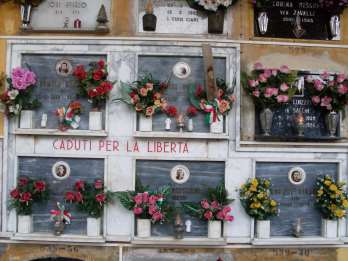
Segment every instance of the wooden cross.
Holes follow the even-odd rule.
[[[216,98],[217,94],[217,88],[214,73],[214,60],[211,46],[208,44],[203,44],[203,56],[204,66],[205,82],[205,86],[207,94],[207,97],[208,101],[212,101]]]

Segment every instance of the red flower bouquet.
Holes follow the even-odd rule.
[[[33,204],[42,202],[48,200],[49,196],[49,190],[47,185],[45,181],[41,180],[35,180],[24,176],[18,177],[17,187],[10,191],[10,209],[16,209],[18,215],[32,215],[32,208]]]
[[[107,204],[112,202],[113,192],[107,191],[105,190],[103,180],[98,179],[92,184],[88,183],[82,180],[77,181],[74,186],[74,191],[69,191],[65,193],[65,201],[68,203],[76,203],[77,210],[82,213],[86,213],[89,217],[98,218],[102,216],[104,207]]]
[[[107,67],[104,61],[100,60],[99,62],[94,62],[90,63],[88,72],[83,65],[78,65],[74,70],[73,74],[79,82],[79,86],[80,90],[79,94],[83,97],[87,97],[92,104],[94,109],[99,109],[101,105],[103,105],[108,97],[108,95],[113,88],[113,83],[107,80],[108,74]]]

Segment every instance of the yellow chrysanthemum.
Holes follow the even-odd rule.
[[[270,204],[273,208],[274,207],[277,205],[277,202],[274,200],[271,200]]]
[[[337,189],[337,186],[335,184],[331,184],[329,188],[331,191],[335,191],[336,193]]]
[[[325,180],[324,183],[326,186],[330,186],[332,182],[328,180]]]
[[[252,185],[251,187],[250,185],[249,191],[256,192],[257,190],[256,186]]]
[[[340,209],[339,209],[335,211],[335,216],[337,216],[339,218],[343,217],[345,215],[345,211]]]
[[[343,200],[342,205],[346,208],[348,208],[348,200]]]
[[[257,195],[258,200],[259,199],[263,199],[264,197],[264,193],[262,192],[258,194]]]
[[[255,204],[253,202],[251,205],[250,203],[250,208],[253,209],[255,208]]]
[[[333,211],[337,209],[337,206],[334,204],[333,203],[330,207],[331,210]]]
[[[261,206],[262,205],[258,202],[256,203],[254,203],[255,208],[260,208]]]
[[[251,186],[257,187],[258,185],[258,180],[257,179],[253,179],[251,183],[253,185]]]

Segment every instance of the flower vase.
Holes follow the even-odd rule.
[[[257,220],[256,223],[256,237],[259,239],[269,239],[270,237],[270,220]]]
[[[269,20],[267,12],[263,10],[260,10],[258,13],[257,21],[258,23],[258,28],[261,35],[263,35],[267,33],[268,29]]]
[[[208,33],[215,34],[221,34],[223,33],[224,25],[225,10],[221,9],[219,9],[215,12],[209,12],[208,17]]]
[[[143,17],[143,30],[146,31],[156,31],[156,29],[157,17],[153,14],[145,14]]]
[[[55,223],[54,221],[54,234],[55,236],[59,236],[62,235],[63,231],[64,233],[65,223],[60,221],[56,221]]]
[[[167,119],[166,117],[165,124],[165,129],[166,131],[170,131],[171,130],[171,126],[172,120],[168,117]]]
[[[103,129],[102,122],[103,124],[102,116],[103,118],[103,113],[100,111],[90,111],[89,114],[89,130],[95,131],[99,131]]]
[[[340,16],[336,14],[329,16],[329,34],[329,38],[332,39],[340,35]]]
[[[31,23],[32,6],[31,4],[21,4],[20,9],[21,16],[22,26],[21,25],[22,30],[30,30],[31,28],[30,21]]]
[[[140,238],[147,238],[151,236],[151,220],[149,219],[137,219],[137,236]]]
[[[220,221],[208,221],[208,238],[211,239],[217,239],[221,238],[222,232],[222,222]]]
[[[331,111],[331,112],[327,114],[325,119],[326,123],[326,126],[329,132],[331,138],[332,137],[336,137],[337,128],[339,121],[339,114],[337,112],[333,111]]]
[[[223,133],[224,129],[224,118],[222,117],[218,117],[218,119],[214,122],[210,123],[210,133],[219,134]]]
[[[139,114],[139,131],[144,132],[151,132],[152,130],[152,117],[146,117],[145,115],[141,114]]]
[[[87,236],[92,237],[96,237],[100,236],[101,228],[101,218],[89,218],[91,217],[87,218]]]
[[[32,216],[30,215],[18,215],[18,227],[17,232],[23,234],[28,234],[33,232],[33,223]]]
[[[187,130],[190,132],[192,132],[194,128],[193,121],[193,119],[191,118],[188,119]]]
[[[321,230],[322,237],[327,238],[337,238],[338,236],[338,224],[337,220],[334,220],[322,219]]]
[[[32,110],[22,110],[20,114],[20,128],[26,129],[30,129],[34,128],[34,118],[35,112]]]
[[[260,114],[260,119],[261,129],[263,133],[264,136],[271,136],[271,132],[273,119],[273,114],[274,114],[272,110],[268,108],[266,108],[262,110]]]

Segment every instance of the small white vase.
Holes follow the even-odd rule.
[[[193,121],[193,119],[191,118],[188,119],[187,130],[190,132],[192,132],[194,128]]]
[[[269,239],[270,237],[270,220],[257,220],[256,223],[256,237],[260,239]]]
[[[322,237],[327,238],[337,238],[338,236],[338,224],[337,220],[334,220],[322,219],[321,229]]]
[[[20,128],[26,129],[30,129],[34,128],[34,113],[36,113],[32,110],[22,110],[20,114]]]
[[[216,121],[211,123],[210,126],[210,132],[212,133],[219,134],[223,133],[224,125],[224,119],[222,118]]]
[[[89,114],[89,130],[98,131],[103,129],[102,122],[103,124],[102,115],[103,115],[101,111],[90,111]]]
[[[30,215],[18,215],[18,227],[17,232],[23,234],[28,234],[33,232],[33,223],[32,216]]]
[[[99,218],[89,218],[91,217],[87,218],[87,236],[91,237],[95,237],[100,236],[101,226],[101,219]]]
[[[217,239],[221,238],[222,232],[222,222],[220,221],[208,221],[208,238],[211,239]]]
[[[171,126],[172,120],[168,117],[167,119],[166,117],[165,124],[165,129],[166,131],[170,131],[171,130]]]
[[[147,238],[151,236],[151,220],[149,219],[137,219],[137,236],[140,238]]]
[[[141,114],[139,114],[139,131],[146,132],[151,132],[152,130],[152,117],[145,117],[145,115]]]

